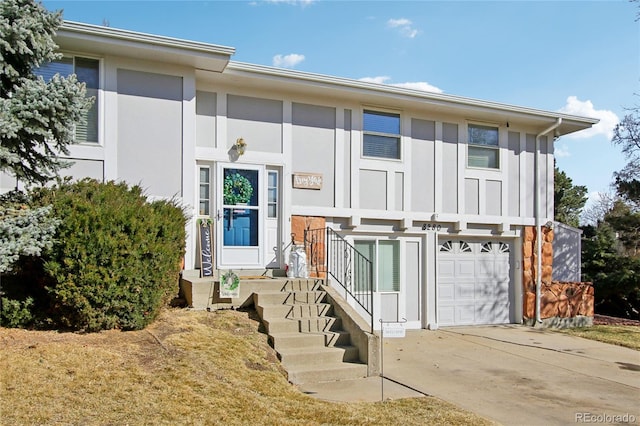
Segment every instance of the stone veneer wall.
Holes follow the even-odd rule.
[[[310,277],[326,278],[326,272],[325,245],[326,232],[317,231],[312,235],[314,240],[312,245],[308,245],[306,249],[307,259],[307,263]],[[293,243],[297,245],[304,245],[304,234],[305,230],[322,230],[326,229],[326,221],[325,217],[309,216],[303,216],[291,215],[291,238]]]
[[[540,317],[546,325],[557,326],[566,326],[586,324],[591,323],[594,313],[594,290],[591,283],[577,282],[552,282],[553,262],[553,249],[552,245],[554,234],[552,229],[542,227],[542,278]],[[529,226],[524,228],[523,247],[523,319],[525,323],[530,323],[535,320],[537,264],[536,241],[537,237],[536,227]],[[586,320],[572,320],[577,318],[589,318]]]

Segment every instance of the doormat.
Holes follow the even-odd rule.
[[[272,279],[272,277],[267,276],[263,276],[262,275],[258,276],[241,276],[238,278],[243,279]]]

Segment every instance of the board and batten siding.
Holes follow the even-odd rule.
[[[176,196],[182,196],[182,171],[183,81],[182,77],[123,69],[117,69],[117,93],[118,147],[117,156],[118,178],[132,185],[139,184],[151,195],[170,198]]]
[[[104,183],[104,160],[95,160],[71,158],[68,160],[72,163],[69,168],[63,169],[60,171],[60,175],[66,177],[70,177],[79,179],[87,177]]]
[[[458,168],[465,166],[458,164],[458,149],[464,149],[464,145],[459,145],[458,132],[458,124],[448,123],[443,123],[442,128],[442,140],[441,175],[439,180],[442,187],[442,199],[441,203],[443,213],[458,213]]]
[[[360,209],[381,210],[387,210],[387,172],[383,170],[376,170],[360,169],[360,180],[359,184],[360,190]]]
[[[335,108],[297,103],[292,103],[292,162],[291,166],[293,173],[297,172],[318,174],[322,176],[322,188],[318,190],[292,188],[292,204],[299,205],[329,207],[335,207],[335,150],[336,112]]]
[[[351,180],[351,171],[353,162],[351,157],[352,149],[352,138],[351,134],[352,128],[352,111],[348,109],[344,109],[343,137],[343,147],[342,151],[343,159],[343,208],[351,208],[352,185]],[[337,147],[338,151],[341,147]]]
[[[216,148],[216,128],[217,122],[216,118],[217,112],[217,94],[212,92],[198,91],[196,93],[196,146],[201,147],[212,148]]]
[[[257,152],[282,153],[283,101],[279,100],[268,99],[234,95],[228,94],[227,99],[227,138],[226,147],[230,150],[238,138],[242,138],[249,143],[248,149]],[[219,148],[225,143],[218,143]]]
[[[520,196],[522,188],[520,183],[521,161],[519,160],[524,151],[521,141],[521,134],[518,132],[509,131],[508,133],[507,150],[505,158],[509,166],[508,179],[509,202],[507,215],[515,217],[520,217],[521,213],[521,207]]]
[[[411,141],[412,145],[411,168],[411,178],[412,182],[411,191],[411,205],[412,211],[421,212],[435,212],[435,122],[413,118],[411,121]]]

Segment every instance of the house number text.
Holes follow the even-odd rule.
[[[442,227],[441,226],[440,224],[438,224],[426,223],[422,225],[422,230],[431,231],[440,231]]]

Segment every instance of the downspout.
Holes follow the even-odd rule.
[[[535,142],[535,180],[534,184],[535,188],[534,206],[535,214],[536,238],[536,255],[537,259],[536,264],[536,283],[535,306],[535,323],[541,323],[540,311],[541,299],[542,273],[542,245],[541,241],[542,233],[542,221],[540,209],[541,208],[540,179],[540,138],[560,126],[562,122],[562,118],[558,117],[556,122],[548,128],[536,135]]]

